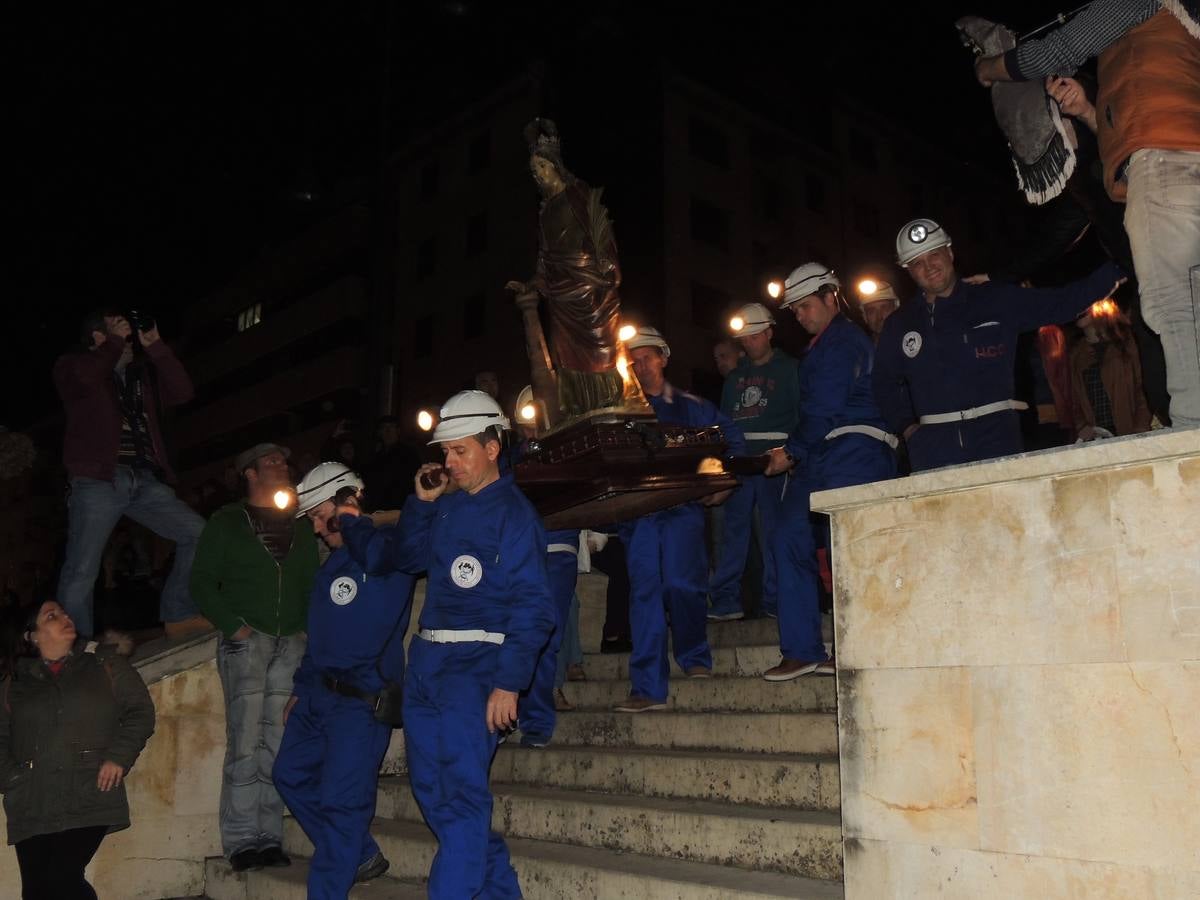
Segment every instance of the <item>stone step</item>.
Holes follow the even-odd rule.
[[[841,877],[841,820],[837,812],[774,809],[688,799],[669,799],[580,791],[557,790],[509,784],[494,784],[493,829],[508,836],[661,857],[735,866],[838,881]],[[387,795],[392,819],[421,823],[421,814],[406,779],[396,777],[380,784],[379,795]]]
[[[624,747],[678,749],[703,749],[765,753],[836,754],[838,750],[836,714],[832,713],[777,713],[731,712],[685,713],[658,711],[633,714],[606,712],[578,711],[564,714],[559,718],[554,737],[554,746]]]
[[[717,674],[723,675],[753,677],[760,676],[768,669],[778,664],[781,658],[778,645],[774,643],[769,645],[716,648],[712,650],[714,670]],[[582,665],[589,680],[628,679],[630,653],[586,653]],[[672,658],[671,663],[671,678],[683,674]],[[576,683],[570,682],[567,687],[572,687]]]
[[[602,898],[606,900],[783,900],[841,900],[844,890],[837,882],[683,860],[654,858],[611,850],[516,838],[506,839],[526,900],[579,900],[583,898]],[[392,865],[391,875],[405,880],[426,878],[436,847],[435,839],[423,823],[376,819],[371,831]],[[291,853],[308,854],[312,849],[294,819],[285,819],[285,846]]]
[[[667,709],[683,712],[735,711],[744,712],[791,712],[832,711],[836,709],[836,685],[834,677],[811,675],[784,682],[771,683],[759,678],[743,677],[675,678],[670,681]],[[607,710],[628,697],[631,686],[626,679],[573,682],[563,688],[570,702],[581,710]],[[560,719],[573,714],[569,712],[560,715]]]
[[[801,809],[838,810],[840,803],[840,782],[837,755],[760,754],[684,751],[654,749],[550,746],[535,751],[510,744],[502,745],[492,766],[493,783],[589,791],[605,791],[639,796],[710,800],[717,797],[726,802]],[[389,815],[381,805],[378,815]]]
[[[296,855],[290,867],[235,873],[223,857],[208,858],[205,862],[205,897],[209,900],[306,900],[309,859]],[[385,876],[353,887],[348,897],[363,900],[426,900],[425,885],[416,879],[404,880]]]

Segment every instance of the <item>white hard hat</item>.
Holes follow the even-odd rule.
[[[741,307],[730,321],[730,327],[734,337],[739,337],[758,334],[772,327],[775,321],[771,313],[763,303],[753,302]]]
[[[513,420],[520,424],[531,425],[535,424],[537,417],[537,409],[531,385],[526,385],[521,390],[516,400],[513,416]],[[534,414],[527,417],[524,413],[527,407],[532,407]]]
[[[897,263],[906,268],[911,261],[926,253],[952,244],[951,237],[945,229],[933,220],[924,218],[918,218],[907,223],[899,230],[896,240]]]
[[[881,301],[891,301],[894,307],[899,307],[900,300],[893,287],[887,282],[871,280],[875,286],[874,290],[868,293],[859,288],[857,292],[860,306]]]
[[[629,350],[652,346],[658,348],[666,359],[670,357],[670,348],[660,332],[655,328],[647,326],[641,326],[634,337],[629,340],[625,341],[625,348]]]
[[[840,289],[840,282],[833,270],[825,265],[811,261],[796,268],[786,277],[780,308],[786,308],[796,302],[816,293],[823,285],[830,284]]]
[[[339,490],[345,487],[352,487],[359,491],[364,487],[364,483],[358,475],[341,462],[323,462],[314,467],[304,476],[296,487],[297,503],[296,517],[301,518],[305,513],[326,501],[333,499]]]
[[[510,422],[504,415],[500,406],[489,394],[478,390],[465,390],[451,397],[441,408],[438,423],[428,444],[439,443],[471,437],[493,427],[505,430],[510,429]]]

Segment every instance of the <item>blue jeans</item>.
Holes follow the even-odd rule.
[[[221,636],[216,658],[225,701],[227,742],[220,798],[219,821],[223,850],[227,857],[246,849],[261,849],[282,844],[283,803],[274,786],[272,772],[283,733],[283,710],[291,695],[294,674],[304,654],[306,641],[302,635],[278,636],[252,631],[248,638],[240,641]]]
[[[163,622],[176,622],[200,614],[189,593],[188,580],[197,542],[205,523],[201,517],[175,496],[174,491],[146,471],[118,465],[112,482],[82,477],[71,478],[68,502],[68,535],[65,561],[60,576],[57,599],[74,621],[78,634],[90,637],[93,633],[93,590],[107,542],[116,523],[124,515],[176,544],[175,561],[161,594],[160,613]]]
[[[1144,321],[1160,336],[1166,364],[1172,426],[1177,427],[1200,427],[1200,152],[1141,149],[1132,154],[1127,170],[1128,192],[1124,221],[1134,259]]]
[[[566,674],[568,666],[583,664],[583,653],[579,633],[579,602],[578,593],[573,594],[565,631],[559,650],[555,678],[555,689],[562,688],[566,680]]]

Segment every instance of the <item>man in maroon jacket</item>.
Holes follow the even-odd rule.
[[[55,362],[53,378],[64,404],[66,420],[63,460],[70,480],[66,558],[60,576],[57,599],[70,615],[80,636],[93,635],[93,589],[105,546],[115,524],[123,514],[176,544],[175,563],[162,591],[160,613],[170,636],[208,627],[191,599],[188,586],[192,557],[205,521],[178,498],[166,482],[174,481],[161,435],[160,415],[163,408],[184,403],[194,395],[191,379],[152,323],[135,335],[124,315],[111,311],[97,311],[84,319],[82,336],[87,351],[64,354]],[[142,351],[135,353],[135,339]]]

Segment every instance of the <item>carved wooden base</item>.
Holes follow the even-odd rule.
[[[719,429],[665,425],[639,417],[621,421],[587,421],[555,432],[529,445],[525,458],[514,469],[516,481],[543,517],[547,529],[600,527],[694,500],[737,486],[737,480],[720,461],[726,449]]]

